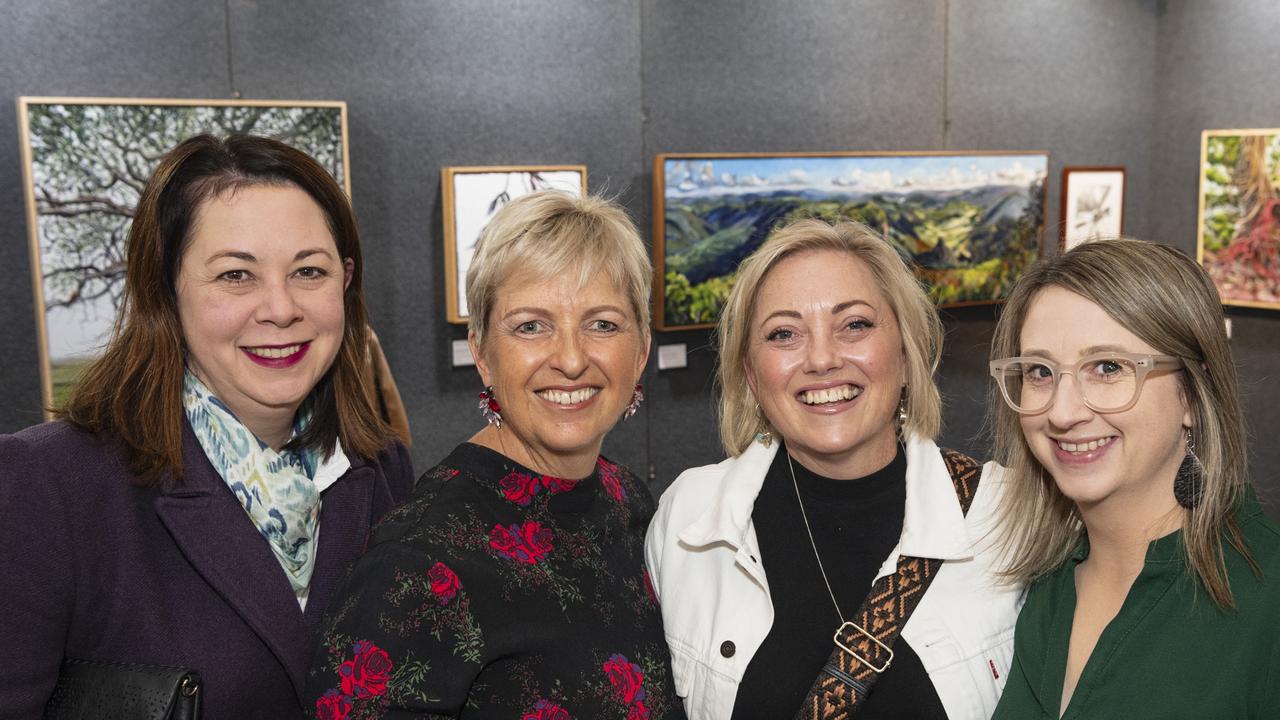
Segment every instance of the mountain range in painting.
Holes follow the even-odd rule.
[[[690,165],[675,168],[677,178],[667,177],[668,189],[663,200],[663,310],[660,320],[664,328],[714,323],[733,283],[739,262],[756,250],[774,228],[800,218],[859,221],[880,232],[916,272],[940,306],[996,302],[1004,298],[1023,269],[1037,258],[1043,223],[1044,173],[1034,161],[1048,162],[1044,155],[1018,156],[1017,172],[982,173],[971,165],[967,180],[951,182],[898,179],[894,188],[857,189],[857,170],[818,182],[795,171],[772,183],[754,173],[746,186],[726,172],[715,174],[709,163],[702,165],[698,183],[688,176]],[[891,183],[889,176],[875,176],[881,186]],[[837,157],[831,160],[861,161],[866,158]],[[965,157],[947,157],[958,165]]]

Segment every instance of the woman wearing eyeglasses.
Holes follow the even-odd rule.
[[[1034,581],[1017,624],[1014,663],[994,718],[1276,718],[1280,704],[1280,526],[1264,517],[1247,479],[1247,456],[1235,375],[1217,291],[1201,268],[1183,254],[1158,244],[1124,239],[1088,243],[1033,268],[1015,288],[998,323],[991,350],[997,460],[1007,466],[1011,481],[1002,506],[1011,580]]]

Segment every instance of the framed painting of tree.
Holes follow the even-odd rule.
[[[221,135],[244,133],[274,137],[308,152],[330,171],[350,195],[346,103],[337,101],[284,101],[23,97],[17,100],[43,398],[46,410],[64,402],[84,365],[95,357],[107,342],[119,312],[126,271],[126,244],[132,217],[144,185],[164,153],[184,139],[202,133]]]
[[[713,326],[735,281],[738,264],[762,243],[774,228],[800,218],[859,221],[879,232],[921,279],[935,303],[944,307],[1001,302],[1023,270],[1038,257],[1042,240],[1048,155],[1041,152],[941,152],[833,153],[659,154],[654,161],[654,320],[660,331]]]
[[[1280,309],[1280,129],[1246,129],[1242,130],[1207,130],[1202,133],[1197,249],[1197,258],[1214,280],[1224,305]]]

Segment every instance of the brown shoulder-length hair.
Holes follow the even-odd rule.
[[[1181,358],[1180,390],[1192,416],[1191,438],[1202,465],[1203,494],[1193,509],[1182,511],[1182,545],[1187,566],[1218,608],[1227,609],[1235,605],[1225,566],[1223,541],[1258,570],[1234,516],[1247,489],[1247,450],[1235,368],[1223,321],[1223,311],[1214,282],[1199,264],[1176,249],[1153,242],[1119,238],[1084,243],[1061,255],[1040,261],[1020,279],[1005,304],[993,336],[990,358],[994,360],[1021,354],[1021,332],[1033,305],[1043,291],[1057,286],[1095,303],[1120,325],[1162,353]],[[1008,562],[1005,578],[1019,583],[1031,581],[1058,567],[1078,544],[1085,530],[1077,506],[1061,492],[1047,470],[1036,459],[1022,431],[1019,415],[1007,405],[995,383],[990,384],[988,404],[989,422],[994,431],[994,459],[1006,467],[1009,481],[1001,509],[1003,544]],[[1173,478],[1168,478],[1170,495],[1173,491]]]
[[[238,189],[260,185],[297,187],[307,193],[323,210],[340,256],[354,265],[344,296],[345,327],[337,357],[300,408],[312,414],[310,425],[287,446],[314,449],[327,456],[339,440],[345,452],[371,458],[389,444],[394,437],[373,406],[363,367],[367,349],[367,313],[362,291],[362,259],[356,222],[347,197],[328,171],[307,154],[273,139],[238,134],[222,139],[206,134],[187,139],[164,156],[143,189],[128,236],[127,272],[120,314],[105,352],[87,367],[66,404],[54,411],[58,417],[88,432],[114,436],[125,446],[131,467],[143,485],[165,485],[182,477],[184,412],[182,398],[186,345],[177,307],[176,278],[199,211],[204,201]]]

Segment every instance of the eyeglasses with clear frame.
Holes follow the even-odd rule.
[[[1015,357],[990,361],[990,374],[996,381],[1007,404],[1019,414],[1037,414],[1049,408],[1053,402],[1062,377],[1072,374],[1077,395],[1087,407],[1096,412],[1111,413],[1127,410],[1136,404],[1145,377],[1159,366],[1182,366],[1183,360],[1177,356],[1114,352],[1091,354],[1074,364],[1062,365],[1041,357]]]

